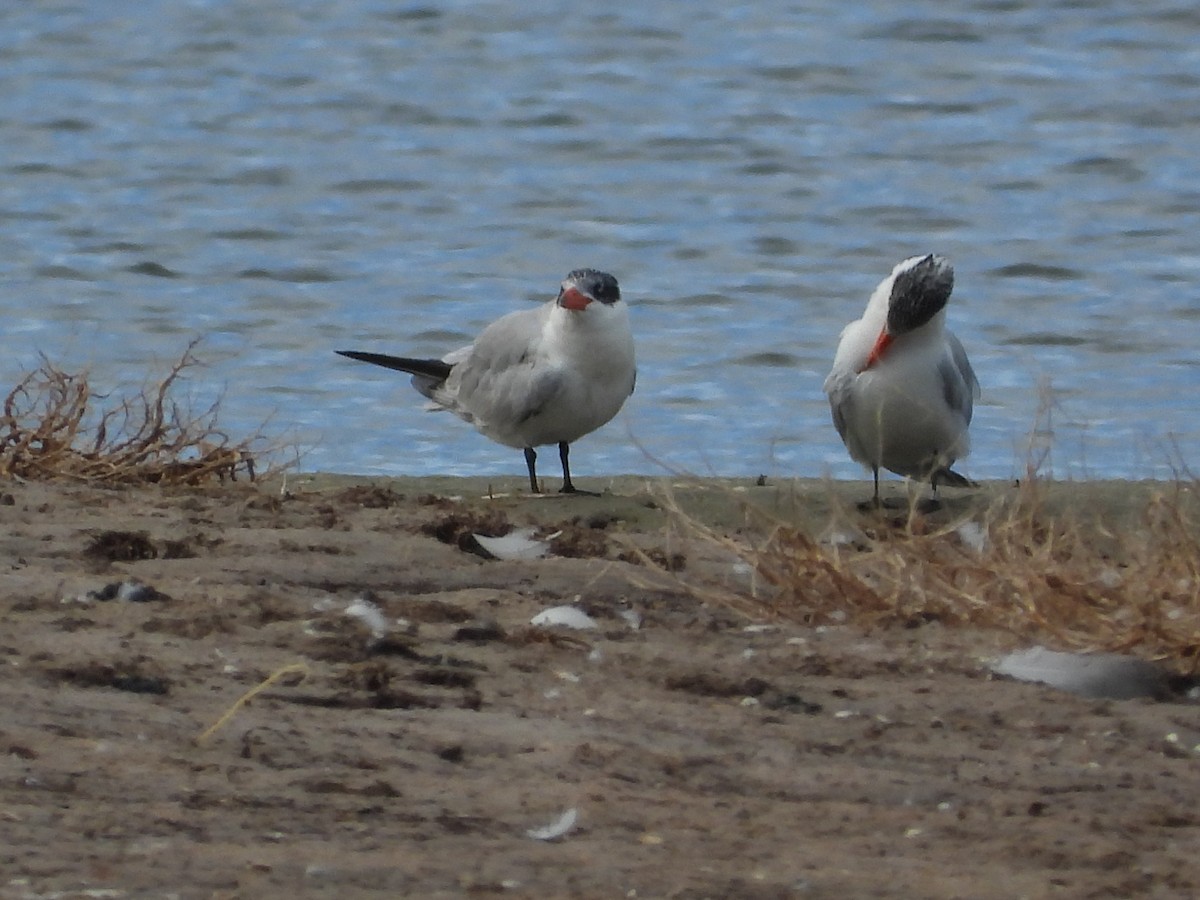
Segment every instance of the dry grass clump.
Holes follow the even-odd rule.
[[[253,480],[261,435],[235,441],[217,425],[219,401],[197,414],[173,398],[186,372],[200,363],[193,353],[198,342],[193,341],[160,381],[141,390],[136,396],[113,401],[93,389],[87,372],[68,373],[43,356],[39,367],[25,376],[5,397],[0,425],[0,476],[38,480],[67,479],[93,483],[147,483],[195,485],[214,480],[236,479],[239,473]]]
[[[813,624],[909,625],[927,622],[1000,629],[1070,649],[1128,651],[1152,658],[1170,657],[1190,673],[1200,669],[1200,516],[1194,486],[1178,484],[1152,496],[1138,521],[1118,522],[1047,510],[1046,486],[1034,479],[982,511],[941,523],[914,510],[894,520],[881,514],[844,511],[838,515],[847,524],[820,541],[802,528],[751,510],[765,522],[760,540],[731,539],[682,516],[685,531],[742,559],[752,572],[751,588],[741,592],[688,585],[693,593],[757,619],[785,619]]]

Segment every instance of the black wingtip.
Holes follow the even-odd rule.
[[[335,350],[336,354],[355,360],[395,368],[395,366],[390,364],[401,362],[400,358],[392,357],[382,354],[350,350]]]
[[[368,363],[417,376],[421,376],[443,381],[450,373],[452,365],[441,360],[404,358],[378,353],[359,351],[339,350],[334,353],[354,360]]]
[[[939,486],[943,486],[962,488],[979,487],[978,483],[957,472],[947,467],[935,471],[933,475],[931,482],[935,489]]]

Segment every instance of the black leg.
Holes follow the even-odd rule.
[[[571,479],[569,467],[569,444],[566,442],[559,442],[559,453],[563,471],[563,485],[560,492],[566,494],[571,494],[583,496],[601,496],[594,492],[576,488]]]
[[[558,445],[563,474],[563,484],[561,490],[562,493],[575,493],[576,489],[573,484],[570,476],[569,465],[569,444],[565,441],[561,441]]]
[[[930,513],[941,509],[942,505],[938,493],[938,477],[941,470],[937,470],[932,474],[931,479],[932,496],[924,500],[918,504],[918,510],[923,513]]]
[[[874,509],[878,509],[882,506],[879,494],[879,479],[878,468],[873,468],[874,493],[871,501],[862,501],[857,504],[857,508],[861,511],[866,511]]]
[[[531,446],[524,449],[524,454],[527,465],[531,488],[531,491],[536,495],[539,491],[536,474],[536,461],[537,455],[535,451]]]

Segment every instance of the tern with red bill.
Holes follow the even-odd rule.
[[[474,342],[439,359],[415,359],[362,351],[337,351],[340,355],[411,374],[414,387],[432,402],[433,408],[449,410],[493,440],[524,451],[532,492],[540,493],[536,470],[536,447],[557,444],[563,473],[562,493],[577,493],[568,468],[569,445],[612,420],[633,391],[636,373],[634,347],[627,306],[622,299],[616,278],[591,268],[569,272],[554,300],[535,309],[511,312],[486,327]]]
[[[833,421],[852,458],[871,469],[874,480],[873,504],[879,505],[879,468],[885,468],[899,475],[930,481],[935,493],[939,484],[968,487],[972,483],[950,466],[969,451],[968,428],[980,387],[961,342],[945,328],[946,306],[954,286],[953,268],[945,258],[930,254],[901,261],[874,291],[862,317],[843,329],[831,372],[823,385],[831,406]]]

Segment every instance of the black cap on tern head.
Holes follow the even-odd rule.
[[[953,266],[943,257],[931,254],[914,260],[907,268],[895,274],[888,308],[887,329],[892,335],[899,335],[919,328],[927,323],[946,306],[953,288],[954,279]]]
[[[612,304],[620,299],[620,289],[616,278],[610,274],[594,269],[587,268],[571,271],[563,281],[573,283],[577,289],[586,294],[595,300],[605,304]]]

